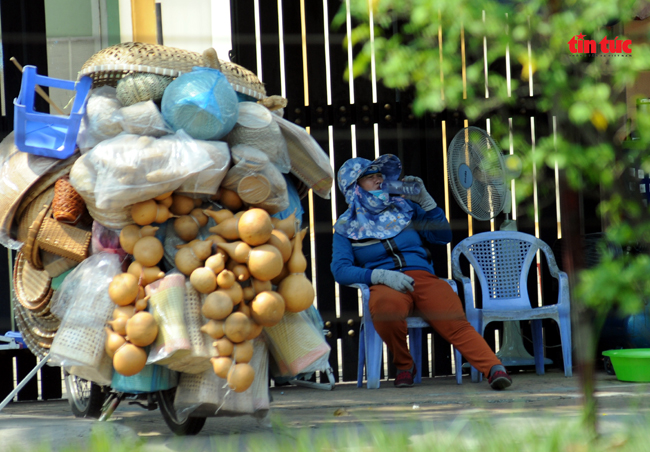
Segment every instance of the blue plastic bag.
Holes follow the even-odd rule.
[[[223,73],[218,70],[209,68],[195,67],[192,72],[183,74],[170,83],[163,94],[161,109],[164,118],[175,131],[182,129],[193,138],[204,140],[217,140],[227,135],[237,122],[238,116],[238,96]]]

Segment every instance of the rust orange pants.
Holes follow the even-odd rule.
[[[487,377],[491,367],[501,363],[482,337],[467,320],[460,299],[448,283],[426,271],[416,270],[404,272],[415,280],[414,293],[402,293],[382,284],[370,286],[369,309],[376,330],[394,356],[393,361],[398,370],[410,369],[413,364],[413,360],[408,349],[406,338],[407,334],[407,324],[405,319],[415,311],[426,321],[447,341],[457,348],[466,360]]]

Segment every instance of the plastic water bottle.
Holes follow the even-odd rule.
[[[383,190],[391,194],[416,195],[420,193],[420,188],[416,182],[404,182],[396,180],[394,181],[384,181],[381,186]]]

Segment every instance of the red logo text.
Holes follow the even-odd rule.
[[[581,33],[576,35],[568,42],[570,51],[573,54],[594,54],[598,53],[605,54],[631,54],[632,50],[632,41],[629,39],[619,39],[618,36],[613,39],[609,39],[606,35],[599,43],[595,40],[584,39],[586,36]]]

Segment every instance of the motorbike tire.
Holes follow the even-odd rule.
[[[173,433],[180,436],[195,435],[199,433],[203,427],[206,421],[206,417],[179,417],[174,407],[174,401],[176,388],[156,392],[156,400],[164,420],[167,425]]]
[[[106,394],[99,385],[76,376],[65,372],[65,384],[69,403],[72,411],[75,417],[84,418],[91,418],[98,419],[101,415],[104,402],[106,398]]]

